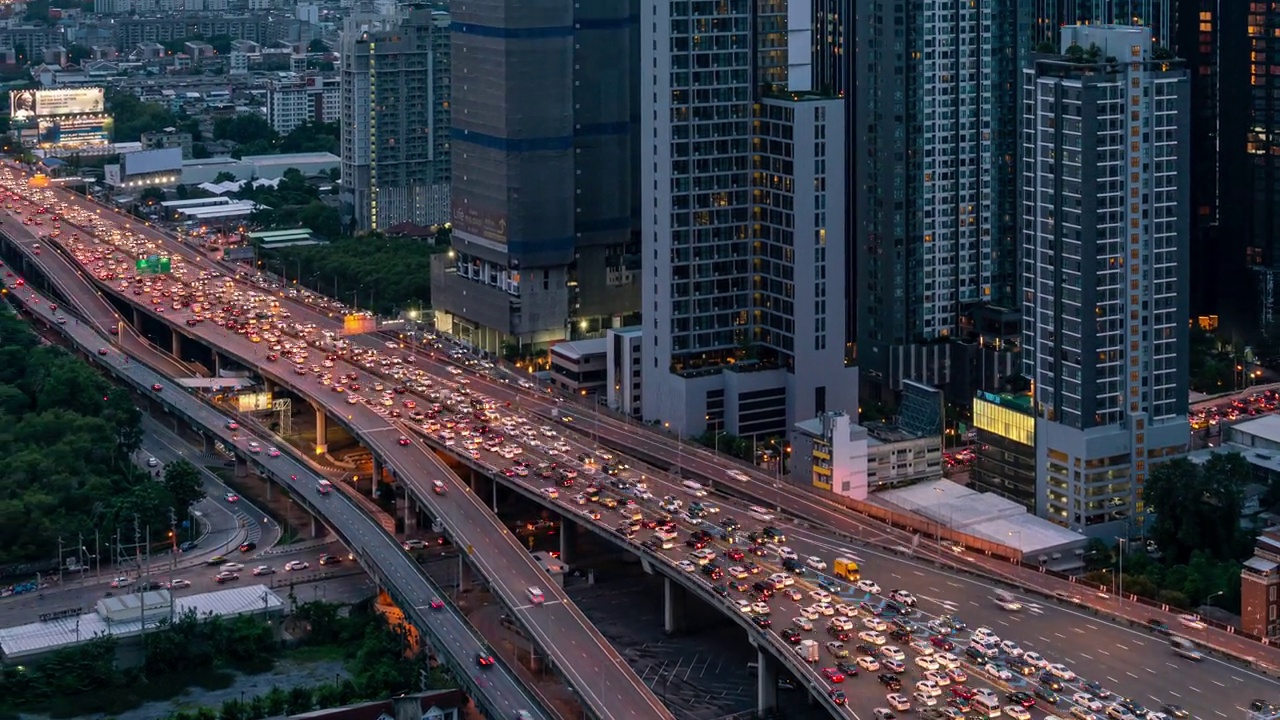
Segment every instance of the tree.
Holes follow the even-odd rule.
[[[279,136],[263,116],[255,114],[238,114],[230,117],[222,117],[215,120],[213,130],[215,140],[228,140],[240,144],[246,144],[261,140],[273,141]]]
[[[92,58],[92,49],[76,43],[72,43],[67,48],[68,58],[68,62],[74,64],[78,64],[83,62]]]
[[[198,469],[188,461],[184,459],[169,464],[165,467],[162,484],[166,490],[173,498],[176,510],[181,514],[185,514],[191,506],[203,499],[206,495],[204,491]]]
[[[186,185],[179,185],[176,189],[176,194],[178,198],[183,200],[188,199],[190,195],[190,191]]]
[[[325,238],[336,238],[340,236],[342,230],[341,215],[337,209],[320,201],[316,200],[301,209],[298,216],[299,222],[318,235]]]
[[[332,293],[336,283],[345,300],[363,285],[362,298],[373,290],[371,300],[361,299],[362,308],[367,303],[378,313],[389,313],[415,306],[430,307],[430,269],[432,256],[447,249],[410,238],[387,238],[376,234],[361,238],[341,238],[327,244],[265,251],[263,256],[289,267],[301,266],[301,278],[314,289]],[[270,204],[271,200],[259,200]]]
[[[1196,550],[1203,551],[1208,557],[1221,560],[1236,559],[1249,543],[1240,529],[1240,516],[1243,503],[1243,488],[1250,480],[1250,466],[1239,453],[1220,453],[1214,455],[1201,466],[1181,458],[1156,465],[1149,474],[1144,489],[1144,497],[1150,512],[1154,515],[1150,536],[1158,543],[1168,562],[1175,564],[1186,564]]]
[[[318,37],[310,41],[307,48],[307,53],[324,53],[328,52],[328,47],[324,41]]]
[[[175,117],[166,107],[156,103],[144,103],[135,95],[125,90],[116,90],[108,93],[106,100],[114,118],[113,131],[114,142],[138,142],[144,132],[161,130],[175,125]]]
[[[221,171],[215,176],[214,183],[219,184],[225,182],[235,182],[238,180],[233,173],[226,171]]]
[[[139,200],[146,205],[151,205],[160,203],[165,201],[166,195],[162,189],[155,187],[146,187],[139,195]]]

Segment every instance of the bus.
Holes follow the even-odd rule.
[[[653,534],[651,539],[660,549],[665,550],[673,549],[675,546],[675,533],[670,533],[659,532]]]

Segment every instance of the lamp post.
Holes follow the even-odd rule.
[[[1023,552],[1021,544],[1021,530],[1014,530],[1007,533],[1011,537],[1016,537],[1016,543],[1015,547],[1016,555],[1015,561],[1020,564],[1022,560]]]
[[[1205,605],[1208,606],[1212,606],[1211,603],[1212,599],[1218,596],[1225,594],[1225,591],[1218,591],[1211,594],[1206,598]]]
[[[1130,540],[1122,537],[1115,537],[1119,544],[1119,566],[1117,574],[1118,591],[1117,596],[1120,603],[1123,603],[1123,560],[1127,549],[1126,544]]]

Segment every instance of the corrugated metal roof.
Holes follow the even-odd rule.
[[[149,613],[145,619],[140,618],[114,622],[104,615],[95,612],[78,616],[0,629],[0,656],[10,660],[44,653],[78,644],[100,636],[129,637],[154,630],[161,620],[169,618],[168,612],[159,616]],[[284,601],[264,584],[239,587],[174,599],[173,605],[175,618],[193,610],[199,617],[219,616],[226,617],[245,614],[277,611],[284,607]],[[100,604],[117,611],[139,607],[136,597],[130,605],[125,596],[104,599]],[[146,601],[149,606],[154,596],[162,593],[147,593]]]

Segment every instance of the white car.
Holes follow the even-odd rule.
[[[841,631],[851,631],[853,628],[853,624],[850,618],[840,615],[834,615],[830,621],[830,625]]]
[[[120,576],[112,580],[110,586],[112,588],[118,588],[127,587],[131,582],[129,578],[124,576]]]
[[[692,572],[696,571],[697,567],[695,564],[687,560],[680,560],[675,564],[683,570],[687,572]]]
[[[262,447],[258,442],[254,441],[250,441],[247,446],[250,453],[256,454],[262,452]]]
[[[794,578],[786,573],[778,572],[770,575],[768,579],[778,587],[790,586],[794,584]]]
[[[827,563],[819,557],[811,556],[805,560],[805,564],[812,569],[819,571],[825,571],[827,568]]]
[[[960,661],[958,657],[952,653],[948,652],[944,652],[940,653],[935,653],[932,658],[944,667],[951,669],[960,667]]]
[[[891,693],[886,696],[886,702],[892,709],[901,712],[905,712],[910,710],[911,706],[907,697],[898,693]]]
[[[829,617],[835,614],[834,606],[827,602],[819,602],[810,607],[823,616]]]
[[[972,639],[984,642],[989,642],[998,643],[1000,639],[989,627],[981,626],[973,631],[971,635]]]
[[[990,677],[1007,682],[1013,679],[1012,673],[1008,670],[991,662],[983,666],[983,671]]]
[[[877,672],[880,668],[880,663],[876,658],[869,656],[859,656],[856,663],[867,672]]]
[[[797,560],[799,558],[796,552],[787,546],[781,546],[777,548],[778,555],[783,559]]]
[[[879,648],[879,651],[883,658],[900,662],[905,661],[905,654],[899,647],[884,645]]]
[[[159,461],[154,457],[150,457],[147,461],[147,466],[153,468],[157,467],[159,465]]]
[[[940,687],[951,685],[951,679],[946,673],[934,670],[931,670],[924,672],[923,676],[927,681],[931,682]]]
[[[926,671],[937,671],[940,667],[937,661],[935,661],[932,657],[925,655],[919,655],[914,658],[914,664]]]
[[[743,599],[739,599],[735,601],[736,608],[741,612],[747,614],[751,614],[751,602],[747,600]]]
[[[543,592],[540,587],[532,586],[527,589],[527,596],[532,604],[536,606],[541,605],[545,602],[545,597]]]
[[[831,594],[825,590],[815,589],[808,594],[814,600],[820,602],[830,602],[832,598]]]
[[[799,630],[806,632],[812,631],[814,627],[812,622],[809,618],[803,617],[797,617],[792,619],[792,625]]]
[[[267,451],[267,455],[272,458],[279,457],[281,454],[277,448],[273,447],[269,447]]]
[[[921,692],[917,692],[912,694],[912,700],[920,707],[933,707],[937,705],[937,699],[930,695]]]
[[[941,695],[942,692],[937,683],[930,680],[920,680],[914,686],[916,691],[931,697],[935,697]]]
[[[1022,660],[1040,669],[1047,667],[1048,661],[1036,652],[1024,652],[1022,655]]]
[[[244,569],[244,565],[240,563],[234,562],[228,562],[221,565],[220,568],[221,571],[232,571],[230,572],[240,571]]]
[[[287,571],[294,571],[305,570],[309,568],[309,564],[307,562],[300,560],[294,560],[284,564],[284,569]]]
[[[767,615],[771,614],[771,609],[766,603],[757,601],[757,602],[751,604],[751,612],[757,615]]]
[[[546,487],[540,489],[541,494],[550,499],[557,499],[559,496],[559,492],[557,488],[553,487]]]
[[[859,639],[865,642],[876,645],[883,645],[886,643],[886,639],[884,635],[878,632],[869,630],[865,630],[858,633]]]
[[[1000,650],[1005,654],[1014,657],[1021,657],[1024,651],[1021,648],[1017,643],[1011,640],[1005,640],[1000,643]]]
[[[788,587],[780,593],[796,602],[800,602],[804,600],[804,594],[800,589],[793,587]]]
[[[1009,705],[1002,709],[1006,715],[1014,720],[1031,720],[1031,715],[1026,709],[1019,705]]]
[[[955,666],[948,667],[946,671],[946,676],[954,682],[958,684],[965,684],[968,680],[968,675],[958,664]]]
[[[275,572],[274,568],[268,565],[261,565],[254,568],[251,575],[260,576],[274,574]]]
[[[881,594],[881,587],[873,581],[864,579],[857,581],[856,586],[859,591],[872,594]]]
[[[1076,674],[1063,664],[1057,663],[1053,664],[1049,664],[1046,669],[1057,678],[1068,682],[1076,679]]]
[[[1071,696],[1071,701],[1077,705],[1086,709],[1092,712],[1101,712],[1105,709],[1102,703],[1091,695],[1086,693],[1076,693]]]
[[[810,607],[802,607],[800,610],[802,617],[803,617],[809,620],[816,620],[821,614],[814,605]]]
[[[881,632],[887,631],[887,624],[882,620],[876,617],[868,617],[862,619],[862,623],[865,628]]]
[[[740,566],[731,566],[728,570],[728,574],[731,578],[738,579],[744,579],[749,577],[749,572],[744,568]]]
[[[1205,623],[1203,622],[1196,616],[1188,614],[1183,614],[1178,616],[1178,621],[1185,627],[1192,629],[1201,630],[1207,627]]]
[[[910,592],[903,590],[894,590],[890,597],[895,601],[911,607],[916,607],[918,602],[915,596]]]

